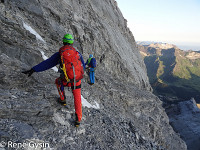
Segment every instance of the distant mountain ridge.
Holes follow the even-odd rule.
[[[181,50],[182,49],[179,49],[176,45],[172,44],[165,43],[159,42],[137,42],[138,46],[139,44],[140,53],[143,52],[147,54],[152,54],[150,50],[149,52],[149,49],[154,48],[158,49],[159,50],[164,49],[168,49],[173,48]],[[200,51],[195,51],[191,50],[185,51],[182,50],[185,54],[184,53],[185,57],[186,57],[190,59],[196,59],[200,58]]]
[[[181,43],[183,44],[179,43],[174,44],[176,43],[172,44],[170,44],[175,46],[182,50],[187,51],[196,51],[196,52],[200,51],[200,45],[192,43],[188,44],[190,43]],[[162,42],[148,41],[136,41],[137,44],[143,46],[147,45],[145,46],[147,46],[151,44],[168,44],[170,43]]]
[[[135,42],[139,45],[145,46],[144,45],[156,44],[157,42],[159,44],[160,43],[161,44],[163,42],[159,42],[149,41],[137,41]]]
[[[200,99],[199,95],[200,91],[200,51],[185,51],[180,49],[176,46],[171,44],[163,43],[138,43],[138,48],[140,52],[144,59],[146,66],[149,79],[152,86],[156,95],[160,95],[176,97],[176,99],[180,100],[184,100],[189,99],[193,96],[198,102]]]

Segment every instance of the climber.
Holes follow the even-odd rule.
[[[65,86],[70,87],[71,87],[74,98],[75,112],[76,119],[75,120],[75,127],[79,127],[82,116],[82,112],[81,93],[81,80],[83,77],[84,72],[85,68],[85,64],[83,59],[80,53],[78,51],[77,52],[73,46],[74,40],[72,35],[70,34],[65,34],[63,38],[63,46],[59,50],[59,51],[54,54],[48,59],[31,68],[31,69],[27,71],[23,71],[22,73],[27,74],[30,76],[35,72],[39,72],[44,71],[53,67],[57,65],[58,64],[60,64],[59,70],[60,74],[60,77],[55,80],[55,83],[57,87],[60,97],[58,100],[58,102],[64,105],[66,105],[66,100],[64,88]]]
[[[85,64],[85,67],[87,64],[89,68],[89,72],[90,82],[89,84],[93,85],[95,82],[95,74],[96,60],[91,53],[89,56],[89,58]]]

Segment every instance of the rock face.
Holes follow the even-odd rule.
[[[151,93],[151,89],[145,69],[143,61],[136,47],[134,37],[127,27],[126,22],[121,13],[114,0],[94,0],[90,1],[82,0],[47,0],[33,0],[29,1],[23,0],[1,0],[0,7],[0,34],[1,32],[0,41],[0,65],[0,84],[1,97],[0,106],[0,133],[1,147],[25,149],[36,147],[41,149],[45,147],[55,149],[186,149],[186,145],[174,131],[169,124],[168,118],[163,108],[159,99]],[[75,39],[74,46],[82,53],[85,61],[92,52],[97,60],[96,77],[96,82],[92,87],[87,84],[87,74],[82,82],[82,96],[92,105],[97,107],[89,108],[83,102],[83,118],[80,127],[77,129],[73,127],[74,113],[74,107],[71,92],[66,89],[67,99],[67,108],[56,103],[56,100],[58,96],[54,81],[60,74],[55,72],[56,68],[36,74],[35,72],[30,78],[20,72],[23,70],[29,69],[57,51],[62,45],[62,38],[65,33],[70,33],[74,35]]]
[[[180,134],[182,139],[185,141],[188,147],[188,150],[199,150],[200,146],[200,141],[199,143],[200,135],[200,109],[198,108],[196,103],[194,99],[191,99],[191,100],[178,103],[178,104],[169,105],[166,107],[166,111],[170,119],[170,123],[174,128],[174,130]]]

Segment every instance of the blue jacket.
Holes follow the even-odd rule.
[[[95,58],[91,58],[91,61],[90,59],[89,61],[90,57],[85,64],[86,65],[87,65],[92,68],[95,68],[96,66],[96,59]]]
[[[60,54],[61,53],[57,52],[56,53],[51,56],[51,57],[46,60],[43,61],[37,65],[32,68],[35,72],[41,72],[49,69],[59,64],[60,62],[60,57],[61,59]],[[85,64],[81,54],[79,53],[80,58],[83,65],[84,71],[85,69]]]

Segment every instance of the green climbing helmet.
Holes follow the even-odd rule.
[[[63,43],[66,43],[73,44],[74,40],[72,35],[71,34],[67,34],[65,35],[64,35],[63,39]]]

